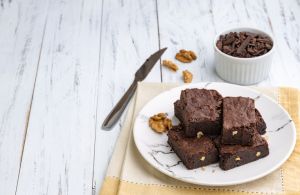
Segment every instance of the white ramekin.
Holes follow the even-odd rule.
[[[273,37],[269,34],[261,30],[253,28],[248,28],[235,28],[227,30],[217,35],[214,41],[215,59],[216,71],[219,76],[223,79],[229,82],[238,84],[243,85],[249,85],[257,83],[267,78],[270,71],[274,52],[275,48],[275,43]],[[234,57],[224,53],[217,48],[216,44],[220,36],[230,32],[250,32],[265,35],[271,38],[273,42],[273,46],[271,50],[265,54],[261,56],[250,58],[244,58]]]

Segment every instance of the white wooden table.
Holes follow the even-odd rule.
[[[194,82],[207,81],[222,81],[214,71],[212,42],[216,33],[226,28],[237,26],[254,26],[272,33],[277,43],[277,48],[271,73],[268,79],[258,85],[265,86],[287,86],[300,87],[300,0],[217,0],[194,0],[187,1],[175,0],[24,0],[0,0],[0,184],[0,195],[21,194],[35,195],[42,194],[94,194],[98,192],[104,178],[106,169],[122,124],[122,120],[110,131],[102,131],[101,125],[104,118],[132,81],[134,72],[150,54],[165,46],[169,48],[162,57],[172,59],[177,51],[182,48],[194,50],[199,56],[198,60],[189,65],[182,65],[181,70],[186,68],[194,73]],[[175,74],[162,67],[158,63],[145,81],[162,82],[182,82],[181,74]]]

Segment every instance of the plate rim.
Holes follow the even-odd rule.
[[[171,174],[167,171],[161,168],[155,164],[153,164],[145,157],[143,153],[138,146],[136,134],[137,117],[146,106],[152,101],[162,95],[173,91],[186,89],[192,87],[200,88],[199,85],[203,86],[205,88],[210,85],[214,84],[221,85],[229,85],[227,86],[242,88],[261,95],[265,97],[265,98],[279,106],[282,111],[291,119],[292,119],[290,115],[283,106],[276,101],[264,94],[252,88],[246,86],[242,86],[228,83],[218,82],[199,82],[197,83],[193,83],[180,85],[167,90],[160,93],[155,96],[148,101],[141,109],[137,114],[135,120],[134,118],[134,123],[132,131],[133,131],[133,137],[135,145],[140,154],[146,162],[158,171],[168,176],[177,180],[192,184],[206,186],[220,186],[220,187],[236,185],[250,182],[261,178],[268,175],[281,167],[288,159],[291,155],[294,150],[296,143],[297,134],[296,127],[293,120],[291,121],[293,138],[291,146],[289,150],[281,160],[273,167],[262,173],[252,177],[249,179],[244,179],[239,181],[235,181],[231,182],[231,181],[213,184],[208,182],[198,181],[186,178],[180,178],[175,176]]]

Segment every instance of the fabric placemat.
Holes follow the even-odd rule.
[[[297,128],[297,141],[295,149],[293,153],[286,163],[279,169],[268,175],[258,180],[244,184],[225,187],[208,187],[190,184],[176,180],[159,172],[146,162],[138,152],[132,137],[132,127],[135,117],[143,106],[150,100],[157,95],[179,85],[172,83],[145,83],[143,82],[138,84],[137,92],[131,102],[120,134],[115,147],[100,194],[103,195],[136,195],[141,194],[145,195],[152,194],[172,195],[183,194],[262,194],[295,194],[300,193],[300,169],[297,167],[300,166],[300,154],[299,135],[300,115],[299,117],[300,101],[300,93],[297,89],[284,87],[280,88],[254,88],[272,98],[282,105],[290,114]]]

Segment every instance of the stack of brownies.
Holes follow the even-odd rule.
[[[178,126],[174,126],[168,133],[168,142],[174,151],[179,157],[188,169],[193,169],[218,162],[221,169],[226,170],[263,158],[269,154],[268,143],[261,135],[266,132],[266,124],[258,110],[255,107],[254,99],[243,97],[222,97],[216,90],[198,89],[194,89],[187,89],[182,91],[179,99],[174,104],[175,116],[179,119],[180,123]]]

